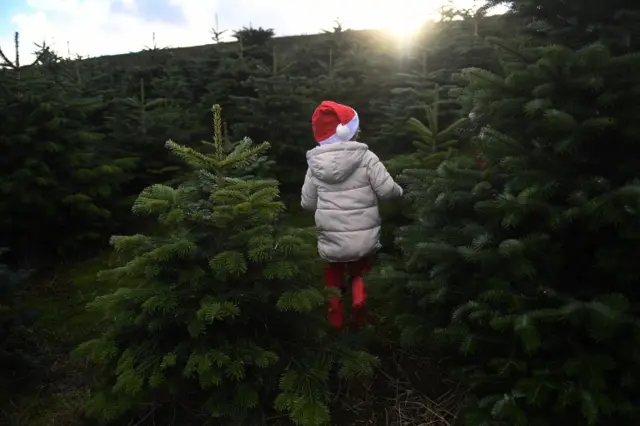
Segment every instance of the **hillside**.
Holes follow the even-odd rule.
[[[380,51],[386,51],[390,49],[398,49],[408,54],[413,51],[418,52],[429,47],[428,42],[429,36],[438,34],[442,25],[457,30],[470,25],[464,21],[434,22],[429,24],[412,38],[402,39],[397,36],[383,30],[346,30],[338,34],[329,32],[314,34],[291,36],[276,36],[271,39],[271,45],[280,53],[286,55],[306,46],[311,45],[319,45],[333,40],[339,35],[340,39],[347,43],[358,43],[376,48]],[[218,52],[236,51],[240,46],[240,42],[232,41],[195,46],[176,48],[170,47],[160,48],[170,53],[175,59],[196,61]],[[495,15],[482,18],[482,24],[483,34],[489,36],[502,36],[512,31],[518,26],[517,21],[508,16],[500,15]],[[139,52],[133,52],[116,55],[107,55],[89,59],[90,60],[97,60],[101,63],[131,66],[144,62],[149,56],[153,54],[153,50],[147,49]]]

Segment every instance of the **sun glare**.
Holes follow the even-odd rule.
[[[386,24],[382,27],[391,34],[400,38],[407,38],[413,36],[432,16],[427,16],[420,14],[409,14],[392,13],[385,16]]]
[[[361,8],[359,13],[355,14],[357,21],[367,27],[384,29],[393,35],[403,40],[411,38],[414,35],[426,24],[430,21],[438,19],[440,8],[447,3],[445,0],[434,0],[430,1],[420,0],[382,0],[378,2],[372,2],[365,8]],[[482,1],[466,0],[453,0],[452,5],[457,8],[471,8],[485,2]]]
[[[434,2],[411,0],[385,0],[387,1],[374,4],[366,10],[366,19],[373,24],[375,21],[375,27],[381,28],[387,31],[391,34],[402,39],[410,38],[425,24],[430,20],[437,17],[438,6],[434,6]]]

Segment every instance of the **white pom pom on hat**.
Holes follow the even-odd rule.
[[[348,127],[348,126],[342,124],[338,124],[336,128],[336,136],[342,141],[347,141],[351,138],[350,131]]]
[[[312,126],[315,139],[320,144],[326,144],[350,141],[355,135],[359,127],[359,119],[355,110],[348,106],[331,101],[324,101],[315,109],[312,119]]]

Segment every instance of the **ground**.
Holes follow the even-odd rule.
[[[37,276],[27,283],[27,292],[21,298],[25,307],[36,309],[39,315],[34,329],[40,348],[46,355],[50,364],[45,380],[26,395],[16,396],[10,404],[10,411],[0,414],[0,424],[11,426],[68,426],[77,425],[82,418],[82,407],[89,394],[90,375],[85,365],[70,356],[70,351],[94,333],[99,324],[99,319],[96,314],[85,309],[86,304],[96,296],[110,290],[103,284],[96,281],[97,272],[115,265],[112,254],[101,254],[89,260],[70,265],[61,263],[54,271]]]

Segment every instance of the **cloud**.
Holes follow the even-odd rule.
[[[152,44],[154,32],[159,45],[181,46],[202,44],[210,42],[209,31],[213,24],[216,9],[223,1],[171,0],[157,0],[154,5],[149,1],[121,0],[26,0],[28,10],[13,15],[12,20],[15,31],[19,31],[22,42],[21,51],[23,55],[33,50],[33,43],[46,41],[63,54],[67,54],[67,46],[74,53],[93,56],[137,51]],[[2,34],[1,45],[6,46],[11,36],[10,34]]]
[[[21,40],[21,55],[26,56],[35,50],[33,43],[47,42],[63,55],[68,53],[94,56],[138,51],[153,44],[154,36],[158,46],[185,46],[211,43],[211,28],[215,26],[215,18],[217,13],[220,28],[231,31],[250,25],[274,28],[279,35],[319,32],[321,28],[329,28],[338,14],[329,8],[318,10],[310,9],[308,3],[292,0],[274,0],[267,2],[260,0],[35,0],[25,0],[26,6],[22,11],[12,14],[10,28],[6,33],[0,33],[0,46],[12,57],[12,32],[19,31]]]
[[[396,25],[403,25],[403,19],[432,16],[437,7],[428,5],[418,10],[415,0],[388,0],[377,3],[369,0],[326,0],[322,3],[313,3],[300,0],[59,0],[22,0],[26,7],[12,15],[10,28],[4,28],[0,35],[0,45],[8,56],[12,57],[12,33],[19,30],[21,39],[21,56],[27,56],[35,50],[33,43],[45,41],[63,55],[68,53],[94,56],[138,51],[153,44],[154,36],[157,45],[161,47],[174,47],[206,44],[211,42],[210,30],[214,26],[217,13],[220,29],[236,30],[249,25],[274,28],[277,35],[288,35],[319,32],[323,28],[330,28],[338,16],[346,27],[357,29],[385,26],[392,19]]]
[[[110,8],[110,12],[115,13],[126,13],[131,12],[135,13],[139,16],[143,16],[147,21],[154,22],[166,22],[178,24],[185,24],[187,23],[183,12],[179,5],[166,2],[159,2],[156,0],[121,0],[119,1],[111,2]]]

